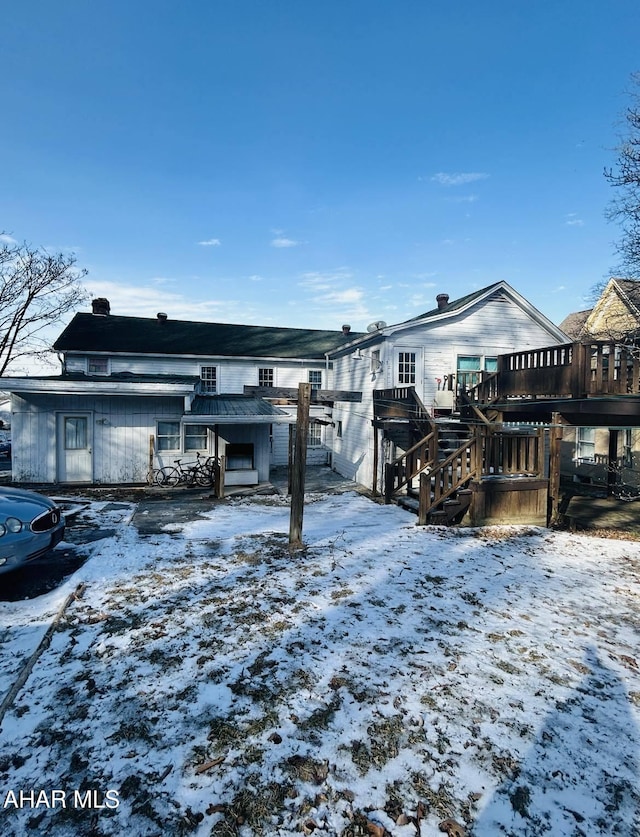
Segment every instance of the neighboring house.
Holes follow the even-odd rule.
[[[371,324],[372,331],[328,353],[333,367],[333,387],[362,391],[362,403],[336,403],[332,411],[335,430],[332,464],[337,471],[370,487],[380,486],[383,464],[396,454],[383,433],[380,437],[372,428],[374,391],[389,391],[389,399],[394,397],[392,390],[412,387],[427,411],[445,413],[454,407],[454,391],[458,386],[466,388],[477,383],[484,372],[495,372],[498,355],[526,348],[535,348],[567,341],[567,336],[508,284],[501,281],[453,301],[444,293],[437,296],[437,307],[405,322],[389,326],[383,323]]]
[[[640,337],[640,281],[612,278],[607,284],[598,300],[592,309],[569,314],[559,327],[575,341],[600,340],[623,340],[634,342]]]
[[[617,493],[637,494],[640,489],[640,429],[632,427],[617,428],[601,427],[564,427],[561,457],[561,474],[566,479],[608,488]],[[611,278],[593,308],[568,315],[560,326],[574,341],[585,343],[592,341],[615,341],[637,356],[640,352],[640,281]]]
[[[178,321],[159,313],[155,319],[111,315],[107,299],[93,301],[93,313],[78,313],[53,346],[63,360],[62,374],[54,377],[7,378],[5,389],[12,392],[13,478],[15,482],[70,483],[140,483],[146,481],[150,468],[171,465],[177,459],[193,460],[197,453],[226,456],[226,483],[253,484],[268,480],[270,466],[288,463],[289,425],[295,422],[296,405],[279,406],[264,399],[244,395],[245,387],[296,388],[300,382],[309,382],[314,390],[326,388],[328,375],[326,352],[351,339],[348,326],[339,331],[326,331]],[[312,407],[308,457],[310,463],[327,463],[325,406]]]

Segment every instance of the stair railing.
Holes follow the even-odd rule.
[[[420,477],[419,502],[418,525],[426,525],[431,512],[462,488],[466,488],[473,478],[479,475],[482,469],[482,438],[480,428],[476,428],[473,437],[462,444],[446,458],[434,465],[430,471],[424,471]]]
[[[437,427],[399,457],[385,465],[385,491],[384,495],[385,503],[389,504],[393,495],[412,482],[410,481],[428,468],[432,468],[437,458],[438,444]]]

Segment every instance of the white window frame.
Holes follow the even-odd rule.
[[[311,448],[318,448],[323,446],[323,442],[322,425],[316,422],[309,423],[308,429],[307,446]]]
[[[258,386],[263,387],[271,387],[271,388],[275,386],[275,371],[273,367],[258,367]],[[265,382],[265,379],[270,380],[270,382]]]
[[[183,448],[185,452],[204,451],[209,451],[209,429],[207,425],[199,424],[184,424],[184,443]],[[189,439],[199,439],[204,438],[204,445],[193,445]],[[195,431],[197,427],[198,432]]]
[[[397,353],[397,360],[396,364],[397,380],[399,386],[415,386],[417,378],[418,352],[414,349],[399,349]]]
[[[575,460],[580,463],[595,463],[596,427],[577,427],[576,432],[576,437]]]
[[[479,383],[483,373],[497,371],[497,355],[485,355],[480,353],[472,354],[458,353],[456,357],[456,375],[457,389],[468,389],[475,386]],[[476,368],[461,369],[461,359],[473,360],[477,360],[478,364]]]
[[[180,441],[181,437],[180,430],[180,419],[161,419],[156,421],[156,450],[159,452],[180,452]],[[161,432],[161,425],[174,425],[175,432]],[[177,446],[172,446],[164,440],[172,440],[177,439]]]
[[[322,370],[308,370],[308,381],[311,385],[312,392],[322,390]]]
[[[623,428],[623,436],[622,465],[626,468],[633,468],[633,428]]]
[[[200,366],[200,389],[202,393],[209,394],[217,394],[219,385],[218,377],[218,367],[214,365]]]

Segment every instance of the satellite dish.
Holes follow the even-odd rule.
[[[370,323],[367,327],[367,331],[371,333],[382,329],[386,327],[387,323],[381,320]]]

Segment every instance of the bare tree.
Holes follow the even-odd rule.
[[[51,349],[46,332],[48,327],[57,322],[66,314],[85,302],[88,296],[81,283],[87,271],[75,269],[76,259],[74,255],[61,253],[50,254],[46,250],[34,248],[26,243],[20,244],[4,234],[0,239],[0,378],[15,361],[29,357],[44,357]]]
[[[620,141],[615,150],[617,154],[617,162],[614,168],[605,169],[604,175],[610,185],[616,189],[616,193],[605,213],[607,219],[619,225],[622,234],[615,248],[620,261],[616,273],[629,278],[640,279],[640,72],[632,75],[631,79],[634,86],[629,93],[630,104],[624,112]]]

